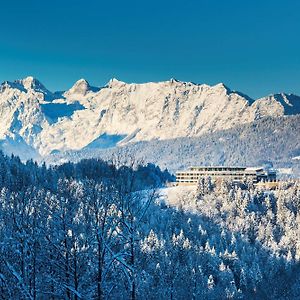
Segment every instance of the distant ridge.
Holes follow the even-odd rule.
[[[270,116],[277,117],[288,115],[295,115],[300,113],[300,97],[295,95],[280,93],[254,100],[240,92],[234,91],[222,83],[212,86],[179,81],[173,78],[166,81],[137,84],[133,83],[129,84],[114,78],[109,81],[103,88],[93,87],[84,79],[78,80],[69,90],[61,92],[51,92],[38,80],[30,76],[26,78],[10,82],[6,81],[0,85],[0,140],[10,142],[12,150],[21,140],[25,152],[26,144],[30,150],[34,149],[37,155],[46,155],[54,151],[79,150],[91,146],[99,148],[112,147],[138,141],[163,140],[184,137],[196,137],[208,133],[231,128]]]

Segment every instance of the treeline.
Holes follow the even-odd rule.
[[[118,157],[114,156],[111,161],[104,161],[100,159],[84,159],[75,164],[70,162],[55,166],[46,167],[45,163],[40,166],[32,160],[22,163],[19,157],[12,155],[9,157],[5,155],[0,151],[0,187],[6,187],[14,191],[18,191],[24,189],[24,187],[33,186],[40,188],[45,188],[53,191],[57,190],[58,181],[63,179],[84,180],[92,180],[98,183],[105,181],[106,182],[114,181],[117,178],[134,177],[134,190],[139,190],[151,187],[159,187],[165,184],[166,182],[175,180],[174,176],[170,174],[167,170],[161,171],[160,168],[151,163],[143,164],[128,156],[127,161],[128,165],[123,165]]]

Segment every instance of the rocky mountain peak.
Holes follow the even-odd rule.
[[[75,82],[75,84],[65,93],[71,94],[86,95],[86,94],[90,89],[90,85],[87,80],[83,79],[81,79]]]
[[[42,83],[38,80],[32,76],[29,76],[23,79],[15,81],[20,84],[27,90],[33,90],[37,92],[48,93],[50,93]]]
[[[126,83],[115,78],[111,78],[113,79],[110,79],[106,86],[110,88],[120,86],[127,84]]]

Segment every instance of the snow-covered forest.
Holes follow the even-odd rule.
[[[24,164],[16,157],[7,157],[0,154],[0,299],[231,299],[299,299],[300,273],[299,261],[300,257],[300,185],[296,182],[286,182],[278,191],[266,192],[256,189],[249,181],[237,186],[229,182],[214,183],[208,178],[201,179],[197,188],[174,187],[164,188],[165,183],[173,179],[169,173],[153,165],[139,166],[134,160],[125,167],[117,158],[108,163],[100,160],[84,160],[77,164],[67,163],[57,167],[39,166],[31,161]]]

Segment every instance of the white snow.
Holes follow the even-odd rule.
[[[279,175],[282,174],[286,174],[290,175],[293,174],[293,169],[291,168],[278,168],[277,171]]]
[[[169,187],[161,189],[160,189],[159,193],[160,197],[160,200],[165,202],[169,206],[177,208],[183,206],[181,205],[185,204],[185,209],[189,210],[191,212],[195,210],[195,203],[192,201],[195,197],[197,187],[193,186],[172,186],[174,187]]]

